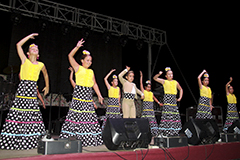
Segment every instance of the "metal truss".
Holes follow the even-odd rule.
[[[13,0],[5,1],[5,0],[0,2],[0,10],[10,12],[14,10],[20,12],[22,16],[27,16],[35,18],[46,18],[50,21],[58,23],[67,23],[73,26],[82,28],[87,27],[94,31],[101,32],[108,32],[113,35],[120,36],[124,35],[131,39],[141,39],[147,43],[152,44],[163,45],[167,43],[166,33],[165,31],[138,24],[123,20],[104,15],[92,12],[77,8],[46,0]]]

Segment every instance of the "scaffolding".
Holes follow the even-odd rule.
[[[4,1],[0,2],[0,10],[10,12],[14,11],[18,11],[21,15],[35,18],[41,18],[45,17],[50,21],[58,23],[67,23],[73,26],[83,28],[81,27],[86,27],[94,31],[101,32],[108,32],[116,36],[121,36],[123,35],[135,40],[140,39],[150,44],[162,45],[166,44],[166,32],[162,30],[157,29],[127,21],[96,13],[73,7],[58,3],[45,0],[10,0],[8,1]]]
[[[0,10],[8,12],[16,12],[21,15],[30,17],[38,19],[44,19],[52,22],[71,25],[72,26],[82,28],[88,28],[93,31],[100,32],[107,32],[112,35],[119,36],[124,36],[130,39],[137,40],[141,40],[144,42],[148,43],[148,78],[151,79],[151,75],[152,53],[151,48],[153,44],[161,46],[167,44],[166,31],[127,21],[96,13],[77,8],[54,2],[47,0],[11,0],[7,1],[0,1]]]

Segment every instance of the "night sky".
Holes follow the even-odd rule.
[[[203,69],[207,70],[210,76],[210,86],[215,94],[214,104],[226,108],[225,85],[228,81],[231,75],[233,78],[233,86],[237,97],[240,97],[239,84],[240,77],[238,71],[239,35],[240,37],[239,12],[238,5],[233,3],[223,3],[195,2],[189,3],[177,2],[179,3],[157,1],[153,2],[143,1],[132,2],[124,1],[108,1],[108,4],[101,1],[91,2],[71,0],[56,0],[57,2],[71,6],[94,12],[125,20],[167,31],[167,41],[172,53],[168,50],[167,46],[163,46],[158,59],[156,67],[153,73],[153,76],[161,70],[163,71],[165,67],[171,67],[174,73],[174,77],[180,84],[184,90],[184,94],[181,103],[181,108],[183,112],[188,107],[196,105],[194,98],[198,101],[199,95],[199,91],[197,81],[197,77]],[[136,77],[136,81],[138,81],[138,70],[141,69],[145,74],[147,69],[142,67],[145,59],[147,64],[146,55],[124,57],[123,53],[123,59],[130,59],[131,64],[126,63],[135,69]],[[153,46],[153,60],[155,60],[158,50],[158,46]],[[173,59],[173,57],[176,59],[177,65]],[[190,88],[188,90],[187,83]]]
[[[98,3],[90,4],[86,2],[72,1],[63,1],[63,4],[65,4],[94,12],[145,25],[167,31],[168,44],[176,61],[177,61],[179,68],[178,68],[166,46],[162,48],[153,76],[160,70],[164,70],[167,66],[171,67],[174,73],[174,77],[182,86],[184,93],[181,105],[185,108],[196,104],[193,97],[193,95],[197,101],[199,97],[199,91],[197,81],[197,77],[203,69],[207,70],[210,76],[210,86],[215,94],[214,104],[223,106],[225,108],[226,104],[225,91],[225,85],[228,81],[230,76],[232,76],[233,80],[232,84],[235,90],[236,96],[240,95],[238,90],[240,78],[238,72],[238,68],[239,38],[240,34],[239,29],[239,10],[234,3],[223,3],[219,1],[217,3],[201,2],[184,3],[180,2],[176,3],[159,1],[154,3],[149,3],[145,1],[142,3],[138,1],[130,4],[122,1],[103,4],[101,0],[96,2]],[[158,49],[153,50],[153,59],[158,53]],[[139,63],[135,62],[132,66],[139,66]],[[184,79],[181,75],[179,69],[184,74]],[[191,89],[189,90],[187,86],[186,81]]]

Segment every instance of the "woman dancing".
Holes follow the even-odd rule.
[[[239,114],[238,116],[237,108],[236,103],[237,105],[237,100],[235,96],[236,95],[232,93],[234,92],[233,86],[230,85],[230,84],[232,81],[233,80],[231,76],[230,79],[230,80],[226,85],[226,94],[228,103],[227,110],[226,120],[224,125],[223,130],[225,132],[227,132],[228,128],[229,127],[233,124],[232,123],[238,119],[239,119]]]
[[[118,86],[118,80],[116,75],[113,75],[112,78],[112,83],[111,81],[112,86],[109,84],[108,79],[111,74],[116,70],[114,69],[112,69],[106,76],[104,79],[105,84],[108,90],[108,94],[109,98],[108,99],[108,106],[106,112],[106,117],[103,122],[102,128],[104,128],[104,127],[106,123],[107,118],[122,118],[120,114],[120,106],[121,92],[119,87]]]
[[[211,112],[213,107],[212,104],[212,94],[211,89],[212,88],[208,87],[209,81],[209,76],[206,71],[207,70],[204,70],[199,74],[198,79],[198,83],[200,90],[200,95],[199,102],[197,110],[196,119],[212,119],[212,112]],[[202,75],[203,77],[202,81],[201,82]]]
[[[144,99],[144,95],[136,86],[133,82],[134,78],[134,72],[132,71],[130,71],[130,67],[126,66],[126,69],[121,72],[118,77],[123,86],[124,95],[122,103],[123,117],[124,118],[136,118],[136,110],[134,102],[134,98],[137,98],[137,92],[140,96],[141,94],[141,99]],[[122,77],[126,74],[126,79],[125,79]]]
[[[165,67],[166,75],[165,77],[168,78],[165,80],[161,78],[157,78],[164,73],[161,71],[156,75],[152,78],[157,82],[158,82],[162,84],[164,88],[164,99],[163,97],[164,104],[162,112],[161,120],[159,126],[159,131],[161,135],[166,136],[175,136],[179,135],[179,131],[180,131],[182,127],[180,115],[178,110],[177,101],[180,101],[182,98],[183,94],[183,90],[180,85],[176,80],[173,80],[173,73],[170,67]],[[176,97],[177,93],[177,88],[180,91],[178,100]]]
[[[145,86],[143,86],[143,81],[142,83],[143,75],[141,71],[140,72],[140,88],[141,90],[144,94],[145,98],[143,100],[143,105],[142,103],[143,109],[143,110],[141,118],[145,118],[148,119],[150,128],[151,130],[152,137],[154,137],[158,136],[158,125],[155,116],[153,105],[154,101],[158,103],[160,107],[164,105],[158,101],[153,94],[153,92],[151,92],[151,82],[150,80],[146,81]]]
[[[82,38],[69,54],[68,57],[71,65],[75,72],[76,81],[76,85],[74,89],[72,101],[69,111],[67,115],[60,134],[60,138],[67,138],[71,136],[75,136],[78,139],[82,141],[82,146],[95,146],[102,145],[103,142],[101,134],[101,131],[93,105],[92,92],[92,87],[98,96],[99,101],[102,105],[103,100],[97,84],[95,78],[93,70],[89,69],[92,63],[92,58],[89,51],[84,50],[81,59],[82,65],[80,65],[75,61],[74,56],[76,52],[77,52],[84,42]]]
[[[45,132],[45,129],[37,99],[37,79],[38,81],[40,71],[42,70],[45,81],[46,86],[43,90],[45,96],[49,91],[49,81],[47,71],[45,65],[41,62],[37,61],[39,50],[37,45],[33,44],[30,45],[27,54],[30,58],[27,58],[23,51],[22,46],[24,43],[30,39],[34,39],[34,37],[39,35],[37,33],[33,33],[24,38],[16,44],[18,54],[21,60],[21,65],[20,74],[21,80],[17,90],[13,105],[10,109],[1,133],[0,142],[1,149],[15,149],[19,150],[24,149],[32,149],[37,147],[38,143],[39,136]]]

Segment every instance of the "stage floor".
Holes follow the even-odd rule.
[[[204,145],[190,146],[171,148],[161,148],[143,149],[127,150],[123,150],[111,151],[106,148],[105,145],[94,147],[83,147],[82,153],[63,154],[49,155],[43,155],[37,153],[37,149],[27,150],[0,150],[0,159],[13,159],[34,160],[40,160],[44,159],[45,160],[49,159],[54,160],[63,160],[67,159],[71,160],[86,159],[90,160],[95,159],[101,160],[110,159],[114,160],[123,159],[143,159],[147,160],[164,159],[190,159],[188,160],[195,159],[208,159],[212,160],[221,159],[240,159],[239,149],[240,147],[240,142],[232,142],[228,143],[220,142],[220,143]]]
[[[37,149],[25,150],[1,150],[0,148],[0,159],[13,158],[28,157],[42,155],[37,153]],[[110,150],[109,150],[104,146],[106,145],[101,145],[103,146],[92,147],[94,146],[87,147],[83,147],[82,149],[82,153],[88,153],[105,152],[110,152]]]

